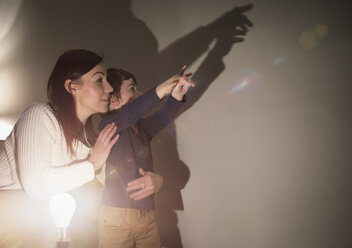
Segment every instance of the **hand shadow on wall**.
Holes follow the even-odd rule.
[[[221,73],[226,68],[223,59],[229,52],[234,44],[245,40],[238,35],[244,36],[253,24],[243,13],[251,9],[253,5],[248,5],[243,7],[236,7],[205,27],[200,28],[178,40],[161,52],[159,66],[162,72],[166,71],[170,72],[169,75],[184,63],[190,65],[201,55],[206,51],[210,43],[215,39],[215,44],[193,75],[192,80],[196,83],[196,87],[190,90],[187,96],[187,101],[184,107],[180,111],[179,115],[191,107],[203,94],[209,86]],[[168,247],[183,247],[180,232],[177,225],[178,221],[176,210],[184,210],[183,199],[182,201],[181,191],[186,185],[190,177],[190,171],[188,167],[179,157],[177,150],[177,135],[175,123],[173,123],[156,137],[153,143],[153,155],[155,171],[164,176],[164,185],[160,192],[156,195],[157,215],[157,221],[163,246]]]
[[[21,56],[30,64],[45,67],[47,62],[46,56],[54,53],[56,57],[64,51],[73,48],[84,48],[99,52],[104,51],[104,63],[109,67],[122,68],[135,74],[142,92],[147,90],[178,72],[184,64],[191,65],[203,54],[208,51],[207,56],[195,72],[192,78],[197,84],[188,94],[186,103],[180,114],[188,109],[199,99],[209,86],[225,68],[223,59],[229,52],[235,43],[242,41],[252,23],[244,14],[252,8],[252,4],[234,8],[207,25],[198,28],[174,42],[163,50],[158,52],[158,42],[156,37],[143,21],[136,18],[132,12],[130,0],[112,1],[103,2],[79,0],[75,1],[24,1],[21,10],[34,15],[26,28],[32,35],[27,35],[22,39]],[[160,173],[164,178],[164,187],[156,196],[157,219],[163,247],[182,247],[180,232],[177,225],[178,220],[176,210],[184,210],[181,192],[190,178],[190,171],[187,165],[180,160],[177,148],[177,136],[176,127],[174,123],[165,129],[154,138],[152,145],[155,172]],[[32,82],[43,81],[42,87],[46,87],[46,81],[41,78],[35,78],[36,73],[29,69],[28,74]],[[75,243],[75,247],[97,246],[91,242],[81,240]],[[209,45],[215,41],[215,44],[209,52]],[[72,236],[72,243],[76,242]],[[90,236],[85,233],[84,237]]]

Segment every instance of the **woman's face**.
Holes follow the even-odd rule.
[[[113,110],[118,109],[130,102],[134,100],[142,94],[140,93],[142,92],[138,91],[138,88],[136,84],[132,78],[125,80],[122,81],[122,82],[120,90],[120,96],[118,99],[116,96],[112,96],[111,99],[110,110]]]
[[[103,113],[107,112],[108,108],[109,100],[109,96],[113,89],[107,81],[106,77],[107,73],[105,66],[102,64],[98,64],[98,65],[78,79],[77,82],[74,81],[71,86],[72,90],[72,94],[74,97],[76,106],[77,116],[80,120],[84,123],[89,116],[96,113]]]

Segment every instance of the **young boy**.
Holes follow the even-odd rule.
[[[114,89],[110,104],[111,112],[103,118],[100,124],[100,130],[113,121],[118,128],[119,138],[111,151],[106,168],[106,178],[99,220],[99,247],[161,247],[157,226],[154,220],[155,213],[153,195],[159,188],[150,190],[151,185],[147,181],[145,175],[153,171],[153,165],[151,153],[150,142],[154,135],[170,123],[176,115],[178,110],[182,107],[184,100],[183,98],[190,86],[195,86],[189,79],[190,74],[184,76],[184,66],[180,73],[142,95],[138,90],[136,78],[130,73],[120,69],[108,69],[108,81]],[[171,95],[161,109],[150,117],[141,118],[146,114],[163,98],[171,93]],[[130,195],[129,190],[140,190]]]

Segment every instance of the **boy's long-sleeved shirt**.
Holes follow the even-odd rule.
[[[176,115],[178,111],[183,105],[183,101],[178,101],[170,96],[162,108],[157,112],[149,117],[142,119],[142,117],[150,111],[160,101],[156,93],[155,87],[118,111],[113,112],[107,116],[103,118],[100,124],[100,129],[104,128],[107,124],[114,122],[117,127],[117,132],[120,136],[118,140],[111,150],[106,166],[106,176],[105,185],[102,202],[103,205],[123,208],[144,209],[154,209],[154,197],[150,196],[144,199],[137,201],[131,200],[126,190],[127,185],[129,182],[141,177],[138,171],[139,167],[146,171],[153,171],[153,164],[151,152],[150,142],[154,135],[170,123]],[[136,133],[132,127],[133,123],[139,132]]]

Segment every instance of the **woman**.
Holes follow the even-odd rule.
[[[109,96],[112,89],[106,79],[107,74],[101,57],[90,51],[77,49],[65,52],[58,60],[49,79],[47,90],[49,103],[33,103],[23,113],[16,124],[12,132],[6,140],[4,146],[0,152],[1,176],[0,189],[23,189],[27,195],[33,198],[47,198],[56,193],[74,189],[94,179],[95,172],[103,166],[110,152],[111,147],[117,140],[118,136],[113,137],[116,128],[113,124],[106,127],[99,135],[95,143],[95,137],[92,127],[90,117],[96,113],[103,113],[108,110]]]
[[[107,74],[101,57],[92,52],[85,50],[76,49],[67,51],[60,56],[52,72],[48,82],[47,90],[49,103],[33,103],[23,112],[10,135],[8,136],[0,150],[0,196],[1,200],[0,213],[0,247],[48,247],[55,239],[55,229],[45,201],[40,203],[31,199],[47,199],[52,195],[59,192],[71,191],[93,180],[96,172],[104,165],[112,146],[117,140],[118,136],[113,137],[116,128],[113,124],[105,128],[97,138],[93,131],[90,117],[96,113],[104,113],[108,110],[109,96],[112,89],[106,79]],[[98,198],[89,190],[91,198],[99,202]],[[81,216],[82,209],[78,209],[76,215]],[[93,217],[94,211],[88,210],[89,214]],[[77,199],[79,208],[81,199]]]

